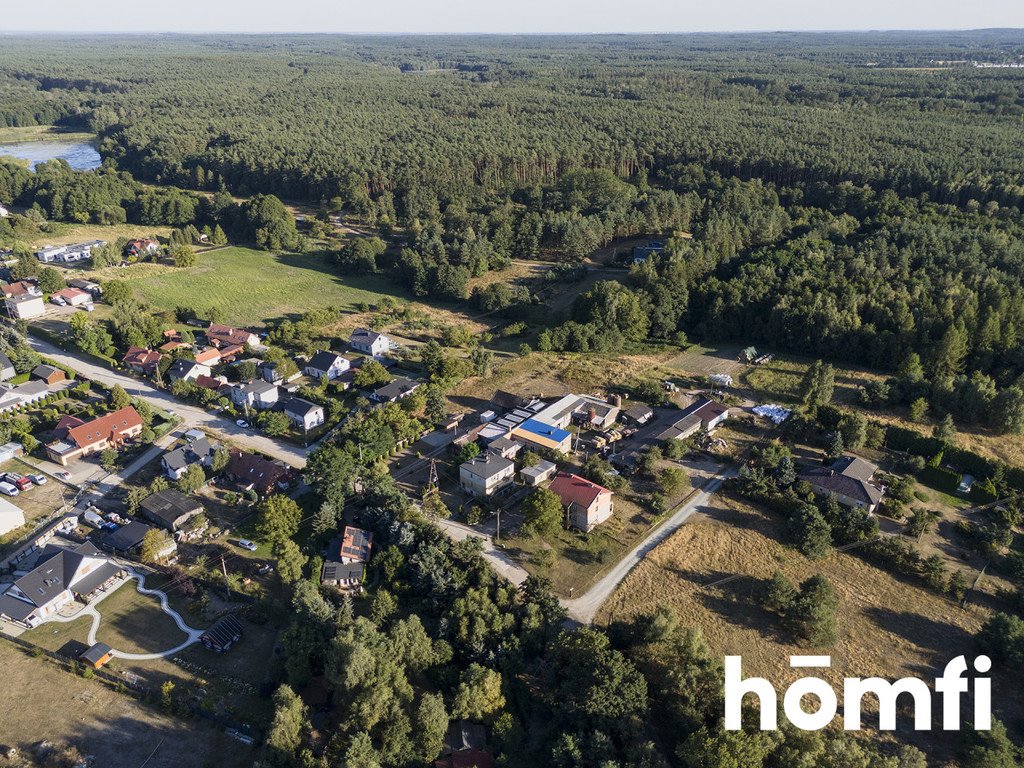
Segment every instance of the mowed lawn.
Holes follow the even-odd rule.
[[[200,316],[205,316],[212,307],[218,307],[224,314],[224,322],[237,325],[255,325],[286,317],[294,318],[311,309],[352,309],[361,302],[376,303],[383,294],[396,295],[395,284],[379,276],[341,275],[320,254],[280,254],[234,246],[200,254],[196,266],[187,269],[161,268],[159,272],[148,271],[133,279],[130,267],[124,276],[148,303],[160,309],[173,310],[178,307],[194,308]]]

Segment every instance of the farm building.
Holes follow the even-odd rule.
[[[200,640],[204,647],[219,653],[228,651],[237,642],[241,639],[243,632],[242,624],[234,616],[229,614],[220,618],[207,630],[201,635]]]
[[[531,418],[524,421],[512,430],[512,436],[524,442],[540,447],[564,453],[570,451],[572,434],[565,430]]]
[[[708,398],[704,397],[683,411],[679,419],[657,436],[659,440],[684,440],[694,435],[702,429],[709,433],[729,417],[729,408]]]
[[[153,523],[169,531],[174,532],[181,530],[189,520],[203,512],[203,506],[196,500],[185,495],[174,489],[164,489],[147,497],[140,505],[139,510],[141,516]]]

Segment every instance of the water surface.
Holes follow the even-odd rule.
[[[0,157],[5,156],[27,161],[30,169],[34,170],[37,164],[54,159],[65,159],[74,170],[90,170],[100,167],[102,158],[92,143],[79,141],[31,141],[5,144],[0,144]]]

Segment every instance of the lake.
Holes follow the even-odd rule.
[[[74,170],[90,170],[100,167],[102,161],[99,153],[91,143],[75,141],[34,141],[6,144],[0,144],[0,156],[7,156],[27,161],[31,170],[39,163],[54,159],[65,159]]]

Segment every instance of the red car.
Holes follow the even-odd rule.
[[[28,488],[33,486],[33,483],[31,479],[27,477],[23,477],[15,482],[16,487],[21,491],[24,491]]]

